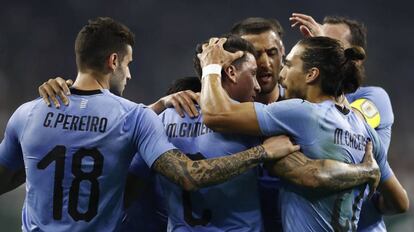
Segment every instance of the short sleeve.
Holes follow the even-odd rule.
[[[347,95],[347,97],[350,103],[357,101],[359,99],[366,99],[372,102],[378,110],[381,119],[378,127],[383,128],[392,126],[394,120],[394,116],[392,107],[390,99],[388,94],[383,88],[379,87],[360,87],[355,93]]]
[[[134,121],[132,140],[133,138],[133,143],[136,147],[138,152],[149,167],[151,167],[155,160],[164,153],[168,151],[177,148],[169,142],[167,137],[165,133],[163,125],[161,121],[153,111],[149,109],[142,105],[140,105],[133,111],[135,111],[128,120]]]
[[[360,87],[356,92],[351,94],[347,94],[347,99],[351,104],[368,100],[374,104],[374,107],[369,107],[369,104],[367,104],[367,112],[362,112],[366,118],[370,113],[374,115],[378,111],[379,120],[379,124],[375,128],[379,136],[386,151],[388,151],[390,143],[392,130],[392,126],[394,121],[394,116],[392,107],[391,102],[389,96],[385,90],[380,87],[376,87],[371,86],[367,87]]]
[[[285,134],[292,136],[295,140],[302,139],[301,144],[307,144],[311,142],[312,136],[308,133],[314,133],[318,125],[317,116],[312,106],[309,102],[299,99],[284,100],[286,101],[277,102],[267,105],[255,102],[254,105],[260,129],[263,135],[267,136]],[[307,141],[302,140],[306,137]]]
[[[4,137],[0,145],[0,164],[11,170],[15,171],[24,167],[23,155],[20,143],[20,139],[26,122],[26,116],[29,112],[27,110],[27,103],[17,109],[9,120],[5,132]]]

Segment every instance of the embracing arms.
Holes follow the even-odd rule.
[[[292,144],[287,136],[279,136],[267,139],[263,144],[229,156],[223,156],[218,158],[193,161],[180,151],[175,149],[167,151],[156,160],[152,166],[154,170],[167,177],[168,179],[189,191],[195,190],[199,188],[221,183],[250,169],[265,161],[279,159],[299,149],[299,146]]]

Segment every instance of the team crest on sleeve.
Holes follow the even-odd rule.
[[[373,102],[367,99],[359,99],[351,103],[351,106],[361,112],[365,119],[368,124],[373,128],[375,128],[379,126],[380,122],[380,114],[377,107],[376,106]]]

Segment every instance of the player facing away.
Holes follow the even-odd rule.
[[[235,204],[233,199],[227,201],[221,200],[227,196],[220,197],[226,189],[224,184],[219,188],[209,188],[208,194],[202,194],[207,190],[203,189],[197,192],[200,197],[196,200],[186,194],[182,204],[178,204],[175,200],[170,202],[171,216],[170,230],[184,230],[201,231],[234,229],[256,231],[262,229],[258,206],[251,207],[248,216],[246,208],[240,216],[240,207],[233,207],[241,202],[257,201],[256,183],[251,187],[235,185],[230,188],[233,195],[240,195]],[[377,183],[379,175],[378,167],[369,149],[362,164],[350,165],[341,162],[330,160],[311,160],[299,152],[295,152],[281,159],[274,164],[275,173],[286,180],[296,184],[320,191],[336,191],[346,189],[367,182]],[[127,181],[126,199],[137,197],[127,209],[125,219],[122,226],[122,231],[161,231],[163,227],[162,207],[164,192],[171,192],[169,199],[181,199],[180,196],[184,190],[168,181],[164,186],[174,186],[168,191],[163,191],[154,176],[140,156],[135,156],[131,164]],[[179,147],[188,144],[183,150],[206,149],[204,145],[210,142],[209,136],[213,136],[212,141],[218,141],[213,135],[217,135],[221,139],[218,147],[226,151],[225,145],[235,145],[248,146],[251,142],[238,139],[247,136],[228,135],[211,132],[207,136],[202,133],[184,133],[185,136],[175,136],[181,134],[176,131],[200,130],[202,123],[202,117],[195,118],[189,115],[200,115],[198,106],[188,105],[186,118],[183,118],[179,112],[167,111],[161,115],[170,140]],[[244,63],[251,64],[246,66],[252,68],[252,59],[241,59],[228,70],[229,76],[223,73],[223,86],[233,99],[237,99],[241,102],[251,101],[253,96],[257,94],[258,87],[254,85],[255,71],[247,72]],[[162,98],[153,105],[159,105],[152,108],[155,112],[163,111],[167,105],[175,106],[174,101],[181,106],[185,102],[198,99],[182,91]],[[255,51],[248,42],[236,37],[232,37],[225,45],[227,50],[232,51],[249,49],[251,55]],[[201,84],[198,78],[196,83],[193,78],[177,81],[174,88],[177,92],[188,85],[195,89],[201,89]],[[60,85],[66,88],[63,78],[51,79],[39,89],[51,88],[49,92],[53,89],[60,89]],[[188,213],[201,208],[210,208],[211,217],[201,216],[201,219],[193,216],[203,214],[198,212]],[[197,73],[201,78],[201,68],[198,58],[194,58]],[[201,52],[201,45],[198,45],[196,53]],[[250,183],[256,182],[256,178],[250,178]],[[196,107],[197,112],[188,109]],[[143,182],[146,183],[146,188],[141,187]],[[205,143],[194,142],[202,139]],[[220,205],[220,210],[216,209],[215,205]],[[131,193],[130,189],[138,191]],[[269,203],[275,203],[274,198]],[[255,140],[259,138],[248,137]],[[304,172],[310,174],[305,176]],[[42,96],[47,98],[52,96]],[[176,197],[171,197],[175,193]],[[275,229],[279,227],[269,227]]]
[[[217,184],[240,174],[264,161],[278,159],[298,149],[286,139],[270,138],[263,144],[234,155],[199,161],[192,161],[170,143],[165,135],[162,124],[154,113],[142,105],[134,103],[113,94],[121,95],[130,76],[128,65],[132,60],[132,47],[134,43],[134,37],[127,27],[109,18],[97,18],[81,29],[76,39],[75,48],[78,75],[72,89],[71,104],[58,109],[48,107],[39,99],[24,104],[17,109],[8,122],[4,138],[0,146],[0,192],[3,193],[13,188],[21,171],[25,169],[26,179],[26,195],[22,215],[22,231],[119,231],[122,215],[123,195],[127,171],[134,154],[138,152],[149,166],[186,190],[192,190],[212,184]]]
[[[391,102],[389,97],[386,91],[380,87],[369,86],[365,86],[357,89],[354,93],[350,93],[345,96],[355,110],[357,110],[371,127],[375,129],[384,146],[385,150],[388,151],[391,138],[391,130],[394,118]],[[367,45],[367,31],[365,25],[360,22],[345,17],[333,16],[328,16],[324,18],[322,25],[315,21],[311,16],[298,13],[293,13],[290,19],[293,25],[298,27],[304,36],[326,36],[341,41],[345,48],[352,46],[359,46],[366,49]],[[407,211],[408,204],[403,204],[399,207],[384,212],[379,211],[375,204],[379,196],[379,192],[370,200],[364,202],[361,212],[360,219],[358,226],[358,231],[386,231],[386,227],[381,214],[401,213]],[[405,202],[406,196],[402,195],[401,198]],[[387,184],[396,184],[399,182],[388,182]],[[363,65],[362,61],[357,64]]]
[[[258,103],[244,103],[238,104],[231,101],[221,87],[219,70],[222,65],[242,54],[230,54],[224,51],[221,46],[225,39],[212,38],[199,56],[206,71],[202,82],[201,105],[205,123],[210,127],[218,131],[259,135],[289,134],[300,146],[303,152],[311,158],[329,158],[349,163],[360,163],[364,148],[371,143],[367,143],[372,139],[374,146],[374,153],[381,169],[381,182],[391,179],[393,174],[386,160],[386,152],[375,132],[351,111],[338,103],[338,98],[344,93],[355,91],[359,86],[362,77],[358,66],[354,62],[363,59],[364,55],[360,49],[352,48],[344,50],[336,40],[324,37],[304,38],[296,44],[287,57],[281,73],[282,82],[286,90],[287,98],[300,98],[265,105]],[[336,230],[349,231],[356,229],[361,204],[366,187],[362,186],[335,193],[322,193],[307,191],[297,186],[286,184],[282,189],[279,200],[282,204],[282,222],[284,231],[332,231]],[[404,189],[394,189],[400,192]]]

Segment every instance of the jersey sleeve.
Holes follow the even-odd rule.
[[[371,119],[374,123],[377,119],[379,122],[375,123],[374,126],[381,140],[383,145],[387,152],[389,147],[391,138],[392,127],[394,120],[394,116],[392,107],[390,99],[388,94],[383,88],[370,86],[371,87],[361,87],[354,93],[347,95],[348,101],[358,109],[364,116],[367,120]]]
[[[387,160],[387,152],[381,140],[375,130],[370,127],[370,126],[366,125],[367,130],[368,129],[373,145],[373,153],[381,172],[381,176],[380,181],[383,182],[385,181],[394,175],[394,174]]]
[[[138,152],[149,167],[151,167],[155,160],[164,153],[172,149],[177,149],[168,140],[168,138],[165,133],[164,128],[162,123],[155,113],[151,110],[140,104],[135,110],[135,112],[132,117],[133,117],[130,121],[134,122],[133,133],[132,137],[134,146],[136,147]]]
[[[313,108],[309,102],[299,99],[284,100],[286,101],[277,102],[267,105],[255,102],[254,104],[257,118],[262,134],[267,136],[285,134],[292,136],[296,139],[303,138],[312,138],[309,133],[314,133],[317,127],[317,114],[315,114]],[[308,143],[310,141],[300,141],[304,144]]]
[[[378,87],[367,87],[367,92],[364,97],[364,98],[368,99],[374,103],[378,109],[379,112],[381,117],[381,121],[379,126],[380,128],[393,125],[394,120],[394,116],[392,107],[391,102],[389,96],[386,91],[382,88]]]
[[[27,115],[28,113],[27,108],[28,104],[25,104],[17,109],[9,120],[5,132],[4,137],[0,145],[0,164],[11,170],[15,171],[20,169],[24,167],[23,156],[20,141],[26,121]]]

